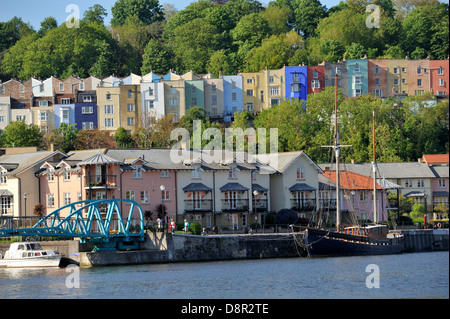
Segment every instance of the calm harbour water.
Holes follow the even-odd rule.
[[[449,252],[428,252],[420,253],[380,256],[319,258],[301,258],[228,261],[193,263],[158,264],[78,269],[80,288],[68,288],[66,284],[68,276],[76,274],[65,269],[0,269],[0,298],[47,298],[148,299],[285,299],[341,299],[362,298],[366,299],[417,298],[449,298]],[[372,274],[366,271],[366,267],[373,263],[379,267],[379,288],[367,289],[366,278]]]

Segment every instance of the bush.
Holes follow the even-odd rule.
[[[197,235],[201,235],[202,231],[202,227],[201,224],[197,223],[193,223],[195,222],[191,223],[190,222],[190,226],[189,229],[191,233],[192,231],[192,234]]]
[[[278,224],[284,224],[282,225],[288,224],[292,224],[296,222],[298,218],[298,216],[296,212],[290,209],[281,209],[275,216],[275,223]]]

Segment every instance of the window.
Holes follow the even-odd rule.
[[[24,86],[22,83],[20,86],[20,93],[24,93],[25,89],[24,90]]]
[[[291,81],[296,82],[300,82],[299,79],[299,73],[293,73],[293,80]]]
[[[197,104],[197,98],[196,97],[192,97],[191,102],[191,106],[196,106]]]
[[[210,98],[212,98],[211,103],[213,105],[217,105],[217,97],[218,96],[214,95]]]
[[[298,83],[292,83],[291,86],[291,91],[294,92],[300,92],[300,84]],[[312,83],[314,81],[313,79]]]
[[[411,188],[412,186],[412,180],[410,179],[406,179],[405,182],[405,188]]]
[[[313,71],[313,78],[318,78],[318,72],[317,71]]]
[[[249,89],[245,92],[247,92],[247,96],[253,96],[253,90],[251,89]]]
[[[361,89],[356,89],[352,90],[354,91],[354,97],[357,97],[361,96]]]
[[[92,102],[92,96],[83,96],[83,102],[85,103]]]
[[[251,178],[252,180],[256,180],[256,173],[257,172],[253,171],[251,173]]]
[[[0,94],[4,94],[5,92],[3,85],[0,85]]]
[[[47,194],[47,206],[49,207],[53,207],[55,206],[54,195],[55,194]]]
[[[90,130],[94,128],[94,123],[92,122],[82,122],[82,129],[85,130]]]
[[[380,72],[379,73],[380,70],[378,66],[376,66],[375,69],[375,74],[379,74]]]
[[[443,79],[439,79],[438,82],[439,86],[444,86],[444,80]]]
[[[253,79],[247,79],[247,84],[249,84],[253,83]]]
[[[353,79],[353,83],[356,84],[362,84],[362,77],[360,76],[354,76]]]
[[[441,66],[438,70],[438,75],[443,75],[444,71],[443,73],[443,69]]]
[[[278,105],[280,103],[280,99],[278,98],[271,98],[270,101],[270,105],[273,106]]]
[[[134,112],[135,110],[135,105],[133,104],[127,104],[127,112]]]
[[[169,190],[165,190],[163,191],[162,192],[162,201],[169,201],[170,199],[170,192]]]
[[[111,100],[111,95],[112,94],[108,93],[106,95],[106,100]]]
[[[133,168],[134,168],[133,173],[133,179],[142,179],[142,165],[134,165]]]
[[[131,90],[128,90],[128,98],[132,98],[133,95]]]
[[[85,88],[84,83],[85,82],[81,82],[79,85],[79,90],[84,90],[84,86]]]
[[[104,114],[114,114],[114,105],[105,105],[104,108]]]
[[[360,67],[358,63],[357,62],[354,66],[354,71],[356,72],[360,72]]]
[[[135,118],[133,117],[128,117],[127,120],[127,124],[128,126],[132,126],[135,125]]]
[[[39,121],[48,121],[48,112],[39,112]]]
[[[297,179],[303,179],[305,178],[304,173],[304,168],[302,167],[298,168],[297,169],[297,173],[296,171],[297,177]]]
[[[153,96],[154,94],[154,89],[153,88],[149,88],[149,96]]]
[[[68,121],[69,120],[69,116],[70,114],[68,109],[63,108],[62,110],[61,108],[61,116],[62,120]]]
[[[192,86],[191,90],[192,94],[196,94],[196,87],[194,86]]]
[[[274,76],[269,76],[269,83],[274,83]]]
[[[252,112],[253,110],[253,103],[248,103],[246,104],[247,112]]]
[[[375,97],[381,97],[382,95],[382,90],[380,89],[374,89],[373,92]]]
[[[149,191],[141,191],[141,203],[148,203],[150,202],[149,197]]]
[[[318,80],[312,80],[311,83],[311,88],[314,89],[319,89],[320,87],[320,81]]]
[[[161,171],[161,175],[159,175],[163,178],[169,178],[170,176],[170,172],[166,170],[167,171]]]
[[[261,102],[264,102],[264,92],[262,89],[260,92],[260,98]]]
[[[360,193],[360,201],[363,202],[367,201],[367,191],[363,190],[361,190]]]
[[[82,201],[82,192],[77,192],[77,199],[78,201]]]
[[[150,101],[148,100],[146,101],[145,101],[147,109],[147,110],[149,109],[153,109],[154,107],[154,101]]]
[[[394,85],[398,85],[399,84],[399,80],[398,79],[394,79]]]
[[[114,127],[114,119],[112,118],[105,118],[105,127]]]
[[[16,117],[16,121],[23,121],[21,120],[26,121],[26,116],[24,115],[17,115]]]
[[[228,178],[232,178],[232,179],[236,178],[236,168],[230,168],[228,172]]]
[[[217,89],[216,84],[212,83],[214,84],[211,84],[211,92],[214,93],[215,93]]]
[[[5,117],[4,116],[0,116],[0,123],[3,122],[5,122]]]
[[[421,67],[418,67],[417,70],[417,75],[421,75],[422,73],[422,71]]]
[[[65,169],[64,172],[64,181],[70,181],[70,171],[67,169]]]
[[[193,171],[192,172],[192,178],[195,179],[201,179],[201,168],[199,167],[195,167]]]
[[[406,79],[404,77],[402,80],[402,84],[406,84]]]
[[[423,179],[418,179],[417,182],[417,187],[420,188],[426,187],[423,185],[425,184]]]
[[[88,106],[90,107],[82,107],[82,114],[93,114],[93,110],[94,110],[92,106]]]
[[[69,98],[62,98],[61,100],[61,104],[70,104],[71,103],[71,99]]]
[[[279,94],[279,87],[270,87],[270,95],[273,96],[278,96]]]
[[[415,94],[416,96],[420,96],[420,95],[424,94],[424,90],[415,90]]]
[[[64,193],[64,205],[69,205],[71,202],[71,194],[69,193]]]
[[[59,85],[59,91],[64,91],[64,85],[65,84],[61,83]]]
[[[237,93],[233,92],[232,93],[232,101],[236,101],[237,99]]]
[[[7,184],[7,179],[6,175],[2,174],[0,174],[0,184]]]
[[[380,84],[380,79],[379,78],[375,78],[375,85],[379,86]]]
[[[170,106],[176,106],[180,105],[178,103],[178,99],[176,98],[170,98],[169,101]]]
[[[54,174],[50,172],[48,172],[47,177],[48,182],[53,182],[54,180]]]
[[[127,190],[126,193],[126,199],[129,200],[133,200],[134,202],[135,198],[135,191],[133,190]]]
[[[48,101],[46,100],[40,100],[39,103],[39,107],[48,107]]]
[[[422,79],[417,79],[417,86],[420,86],[418,87],[422,86]]]
[[[397,74],[400,72],[398,72],[398,68],[394,68],[393,70],[394,72],[392,73]]]
[[[446,180],[444,179],[439,179],[438,182],[438,188],[446,188]]]

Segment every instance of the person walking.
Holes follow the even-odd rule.
[[[184,229],[185,233],[188,233],[189,229],[189,223],[185,218],[184,221],[184,227],[185,225]]]

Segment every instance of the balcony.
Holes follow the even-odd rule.
[[[221,200],[222,206],[222,211],[225,212],[236,212],[249,211],[249,200],[247,199],[223,199]]]
[[[184,213],[192,213],[199,212],[197,213],[206,212],[211,212],[212,210],[212,200],[210,199],[201,199],[197,200],[184,200],[185,207],[184,211],[186,212]]]
[[[92,176],[85,176],[85,189],[89,189],[110,188],[116,188],[117,186],[117,176],[115,175],[94,175]]]
[[[319,199],[319,205],[320,209],[325,210],[335,210],[336,208],[336,200],[334,199]]]
[[[312,211],[316,209],[316,199],[291,199],[291,207],[294,211],[301,212],[308,211]]]
[[[253,211],[256,207],[256,211],[259,212],[266,212],[268,209],[268,200],[266,199],[261,199],[257,200],[253,200],[252,202],[253,204]]]

